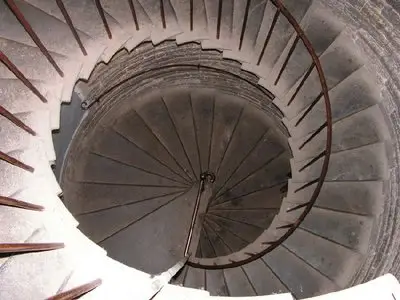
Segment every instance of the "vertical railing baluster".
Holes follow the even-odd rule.
[[[47,99],[38,91],[36,87],[34,87],[32,83],[28,80],[8,58],[1,50],[0,52],[0,60],[17,78],[35,94],[42,102],[47,103]]]
[[[245,33],[247,24],[248,16],[249,16],[249,12],[251,0],[247,0],[245,11],[245,13],[243,21],[241,33],[240,37],[239,46],[239,50],[241,50],[243,43]]]
[[[193,24],[194,14],[193,16],[194,12],[194,5],[193,1],[195,0],[190,0],[189,6],[191,7],[189,7],[190,11],[190,31],[193,31]]]
[[[138,31],[139,29],[139,25],[137,16],[135,8],[133,2],[133,0],[128,0],[129,5],[132,15],[135,25],[136,30]]]
[[[282,66],[276,79],[274,83],[274,85],[277,85],[283,73],[286,68],[293,53],[300,39],[300,37],[298,36],[296,36],[295,40],[292,45],[286,58]]]
[[[165,29],[166,27],[166,20],[165,11],[164,4],[163,0],[160,0],[160,11],[162,23],[163,28]]]
[[[1,151],[0,152],[0,160],[4,161],[10,164],[20,168],[24,170],[32,173],[34,172],[34,168],[12,157]]]
[[[47,251],[60,249],[65,247],[66,246],[62,243],[0,243],[0,253],[3,254],[8,254],[23,253],[34,252]]]
[[[5,0],[7,4],[15,16],[38,47],[41,51],[43,54],[52,65],[61,77],[65,76],[64,75],[62,71],[41,41],[39,37],[37,36],[35,32],[18,7],[14,1],[15,0]]]
[[[23,201],[8,197],[0,196],[0,205],[8,206],[18,208],[35,211],[43,211],[44,209],[44,207],[39,205],[33,204]]]
[[[112,34],[110,29],[105,15],[104,10],[100,1],[101,0],[95,0],[95,3],[99,14],[101,18],[105,29],[109,39],[112,39]]]
[[[261,52],[257,62],[257,65],[260,65],[266,49],[268,45],[274,29],[278,20],[280,13],[280,11],[278,7],[277,9],[274,16],[268,33],[265,41]]]
[[[310,75],[313,70],[315,66],[315,65],[314,61],[310,66],[306,73],[303,77],[301,81],[297,87],[294,93],[291,97],[287,105],[290,106],[304,85],[306,81]]]
[[[97,279],[93,281],[83,285],[79,286],[67,291],[63,292],[60,293],[47,299],[48,300],[68,300],[77,299],[93,290],[102,284],[102,280],[101,279]]]
[[[222,1],[224,0],[219,0],[218,9],[217,27],[216,38],[217,39],[221,38],[220,37],[221,22],[222,20],[221,21],[222,15],[222,9],[223,5]]]
[[[56,0],[56,2],[60,10],[63,15],[65,20],[71,31],[74,37],[84,56],[88,55],[87,54],[86,50],[79,36],[77,31],[74,26],[70,17],[62,1],[63,0]]]
[[[34,136],[36,135],[35,131],[25,124],[19,119],[16,117],[10,112],[0,105],[0,115],[4,117],[20,128],[24,130],[30,134]]]

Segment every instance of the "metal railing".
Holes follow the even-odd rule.
[[[312,62],[288,103],[289,107],[291,105],[314,69],[317,71],[321,86],[321,91],[317,98],[310,104],[296,124],[297,127],[323,97],[326,114],[324,122],[299,148],[300,150],[326,128],[326,139],[325,150],[316,156],[299,171],[301,171],[323,158],[320,176],[298,188],[295,192],[296,193],[316,183],[316,186],[309,201],[299,205],[287,211],[288,213],[304,208],[304,210],[295,222],[281,227],[288,230],[277,241],[265,241],[267,247],[258,253],[248,253],[249,257],[240,261],[233,261],[229,264],[214,266],[205,266],[193,264],[192,266],[212,269],[233,267],[250,262],[263,256],[277,247],[292,234],[305,218],[312,208],[320,192],[327,173],[331,151],[332,137],[332,122],[330,102],[326,80],[319,58],[314,48],[297,21],[282,3],[281,0],[271,0],[272,4],[277,8],[257,62],[259,66],[265,54],[278,19],[284,17],[291,25],[296,33],[296,37],[292,45],[275,81],[275,86],[280,81],[282,74],[288,63],[297,45],[302,42],[312,58]],[[61,77],[65,76],[64,74],[20,10],[13,0],[5,0],[10,9],[40,50]],[[6,253],[10,254],[35,251],[47,251],[54,250],[64,247],[62,243],[32,244],[0,244],[0,253]],[[17,68],[4,53],[0,51],[0,60],[23,84],[43,102],[48,101],[39,91]],[[71,299],[88,292],[101,284],[101,280],[97,280],[56,296],[51,299]],[[61,0],[56,0],[58,6],[83,54],[88,55],[66,9]],[[7,197],[0,196],[0,204],[25,209],[40,211],[45,208]],[[0,114],[16,125],[30,134],[35,135],[35,131],[25,124],[13,114],[0,105]],[[14,158],[0,151],[0,159],[30,172],[34,172],[33,168]],[[95,3],[108,37],[112,39],[112,34],[107,22],[103,8],[98,0]],[[239,51],[242,46],[245,33],[244,29],[249,15],[249,0],[248,0],[243,23],[243,28],[240,38]],[[139,25],[132,0],[128,0],[133,18],[134,25],[139,31]],[[216,37],[220,39],[220,33],[222,0],[219,1],[218,23]],[[193,30],[193,1],[191,0],[190,19],[190,30]],[[163,6],[161,4],[161,13],[163,17],[163,27],[166,28]]]

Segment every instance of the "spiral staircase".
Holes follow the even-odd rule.
[[[2,0],[0,4],[0,175],[0,299],[190,299],[251,296],[307,298],[341,290],[368,281],[386,273],[400,276],[399,169],[399,112],[398,108],[400,57],[399,7],[390,1],[272,0],[55,0]],[[394,297],[400,293],[388,289],[385,293]],[[180,261],[172,273],[164,272]]]

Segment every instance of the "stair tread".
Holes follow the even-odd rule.
[[[177,132],[174,124],[170,118],[168,112],[163,104],[161,99],[157,99],[157,100],[146,103],[146,105],[137,109],[138,113],[151,130],[169,151],[178,161],[182,169],[193,179],[194,175],[190,173],[191,171],[190,163],[186,155],[181,143],[180,137]]]
[[[215,189],[218,190],[224,183],[230,179],[233,172],[236,171],[245,160],[262,141],[267,131],[266,125],[262,123],[255,111],[247,107],[246,107],[243,112],[239,121],[237,124],[228,144],[227,148],[220,164],[220,168],[216,175]]]
[[[287,288],[283,285],[274,273],[265,264],[262,259],[259,259],[247,264],[242,267],[247,276],[251,282],[258,296],[259,295],[266,295],[286,293],[288,292]]]
[[[13,114],[24,113],[39,111],[49,111],[50,117],[49,121],[51,130],[59,127],[60,119],[60,103],[59,96],[55,94],[53,90],[50,89],[48,85],[40,81],[30,81],[48,101],[48,103],[44,103],[34,94],[23,83],[16,79],[0,79],[0,91],[8,96],[1,98],[0,104],[6,109]],[[46,122],[42,124],[34,124],[41,127],[47,125]]]
[[[186,94],[179,93],[175,94],[173,93],[163,96],[163,102],[166,106],[179,138],[180,143],[189,162],[191,172],[196,178],[200,178],[200,150],[197,135],[195,119],[194,118],[192,96],[189,90]]]
[[[284,243],[285,246],[308,263],[335,282],[343,289],[351,279],[356,269],[357,271],[362,258],[359,254],[344,247],[299,229],[294,232]],[[314,247],[308,247],[311,243]]]
[[[104,0],[102,2],[104,10],[108,12],[111,16],[120,23],[124,30],[134,35],[140,33],[137,31],[147,31],[150,35],[149,29],[152,25],[151,21],[148,15],[147,15],[139,1],[135,0],[132,0],[138,28],[137,27],[131,10],[128,1],[122,1],[117,3],[111,0]]]
[[[235,268],[231,268],[223,270],[226,281],[226,284],[229,291],[229,295],[232,297],[249,296],[256,296],[257,294],[254,288],[247,275],[242,267]]]
[[[203,269],[189,267],[189,269],[186,275],[185,283],[185,287],[193,288],[198,289],[204,289],[205,283],[205,270]]]
[[[384,143],[378,143],[336,153],[335,153],[330,156],[330,160],[328,172],[325,181],[377,181],[386,179],[388,175],[388,168],[386,158],[386,151]],[[308,162],[297,162],[291,161],[293,179],[295,182],[314,179],[319,177],[321,171],[321,167],[323,159],[321,159],[316,162],[302,171],[298,170]],[[351,164],[347,163],[351,160]]]
[[[233,105],[224,97],[218,97],[218,100],[215,101],[214,122],[212,137],[212,141],[210,161],[210,166],[209,164],[210,171],[215,172],[217,171],[223,158],[225,150],[227,147],[233,133],[235,127],[240,117],[242,109],[241,103]]]
[[[116,207],[120,205],[125,205],[137,202],[150,200],[159,197],[170,194],[174,194],[183,191],[183,188],[160,187],[148,186],[150,187],[136,186],[107,185],[85,184],[67,182],[63,182],[64,190],[75,191],[65,195],[67,205],[69,210],[75,214],[83,214],[98,211],[112,207]],[[85,201],[81,201],[84,199],[88,199]],[[93,199],[93,202],[88,200]]]
[[[121,299],[133,297],[143,299],[148,299],[153,296],[152,281],[150,275],[135,269],[126,266],[106,256],[97,256],[93,255],[87,257],[74,271],[67,282],[63,287],[63,291],[65,291],[100,278],[102,281],[101,285],[89,293],[83,296],[82,299],[109,299],[115,297]]]
[[[3,38],[0,38],[0,46],[2,51],[15,66],[23,73],[26,78],[36,80],[42,80],[46,81],[51,80],[58,79],[58,75],[56,71],[41,52],[39,48],[20,43],[15,41]],[[59,66],[62,67],[68,63],[66,57],[50,51],[50,54]],[[5,79],[8,78],[16,78],[14,74],[3,65],[0,68],[0,77]]]
[[[176,13],[172,5],[170,0],[162,0],[164,1],[152,0],[148,1],[138,0],[151,20],[153,25],[157,30],[152,30],[152,41],[156,44],[160,43],[160,42],[181,32],[178,22]]]
[[[231,232],[236,232],[234,233],[241,237],[240,238],[250,243],[256,239],[261,233],[263,229],[258,229],[253,226],[243,223],[235,221],[230,220],[216,215],[210,214],[208,214],[208,218],[209,218],[214,221],[222,227],[227,228],[229,228]],[[217,252],[217,256],[221,256],[226,254],[223,254],[219,255]]]
[[[317,208],[313,208],[301,225],[299,227],[319,236],[324,237],[329,240],[351,249],[357,250],[363,254],[366,250],[368,245],[373,223],[373,220],[369,217],[326,210]]]
[[[245,247],[247,244],[247,242],[237,236],[236,234],[229,231],[229,228],[223,228],[225,227],[219,225],[218,221],[216,218],[212,219],[205,218],[205,220],[213,229],[220,238],[224,240],[224,241],[229,247],[233,252],[238,251]]]
[[[207,290],[210,292],[211,296],[229,296],[229,292],[228,292],[226,284],[223,270],[206,270],[206,278]]]
[[[54,216],[65,224],[74,227],[77,225],[77,221],[62,203],[53,190],[52,190],[46,185],[48,184],[44,178],[37,178],[33,179],[27,174],[23,174],[18,175],[21,176],[20,184],[11,187],[11,189],[1,186],[2,196],[6,195],[12,198],[34,204],[43,206],[48,214]],[[26,178],[22,176],[27,176]]]
[[[231,253],[231,250],[227,245],[216,232],[208,222],[204,223],[203,222],[203,227],[206,233],[206,235],[209,240],[211,245],[215,252],[217,257],[219,256],[223,256],[228,254]]]
[[[3,172],[1,188],[4,195],[7,196],[12,194],[26,187],[37,184],[36,180],[41,180],[46,182],[46,186],[44,189],[52,192],[56,194],[61,192],[60,188],[54,177],[49,165],[48,161],[43,151],[38,143],[37,147],[31,147],[28,149],[19,150],[11,152],[10,156],[34,168],[34,172],[31,173],[3,161],[0,161]],[[20,176],[20,179],[16,179]]]
[[[201,251],[201,257],[205,258],[209,258],[216,257],[216,254],[214,248],[212,247],[210,239],[209,239],[207,234],[205,231],[204,227],[202,227],[201,231],[199,244],[199,248]],[[200,257],[198,256],[196,255],[196,257]]]
[[[237,198],[230,199],[210,207],[210,210],[247,210],[264,209],[279,210],[282,200],[282,191],[281,191],[285,184],[270,188],[259,191],[254,192]]]
[[[194,92],[191,96],[193,108],[195,124],[196,126],[196,132],[200,155],[201,167],[202,172],[209,169],[209,165],[211,145],[211,137],[213,132],[214,110],[215,100],[212,96],[205,93],[198,92]]]
[[[214,210],[210,210],[209,213],[215,215],[234,220],[235,221],[244,222],[259,228],[267,228],[270,223],[275,215],[275,211],[265,211],[261,210],[257,211],[234,211]]]
[[[236,184],[231,188],[225,190],[220,198],[214,203],[220,203],[217,201],[222,201],[227,199],[234,198],[247,194],[251,192],[256,191],[277,185],[283,183],[287,177],[289,172],[288,161],[288,153],[283,153],[265,165],[261,165],[261,168],[245,177],[243,180]],[[277,170],[273,172],[272,174],[271,170]]]
[[[231,39],[235,46],[228,50],[224,51],[224,57],[231,57],[246,61],[250,61],[253,55],[255,42],[257,38],[265,12],[266,6],[268,1],[264,0],[258,0],[254,1],[250,0],[245,2],[236,1],[234,9],[232,38]]]
[[[349,38],[345,29],[319,58],[322,66],[329,90],[339,84],[363,66],[363,60],[354,53],[352,43],[349,43]],[[288,119],[296,115],[305,108],[311,104],[321,91],[321,85],[318,74],[315,68],[314,68],[286,112]],[[302,77],[287,94],[282,100],[286,103],[288,103],[302,79]]]
[[[294,29],[282,14],[279,15],[273,28],[274,28],[264,52],[261,50],[263,50],[268,33],[273,23],[274,16],[276,12],[275,6],[271,5],[266,8],[270,11],[265,17],[267,18],[263,30],[259,32],[256,44],[256,51],[257,55],[254,55],[251,63],[255,65],[255,67],[248,66],[247,68],[253,69],[258,75],[267,75],[273,67],[282,52],[286,46],[290,38],[294,31]],[[291,0],[287,0],[283,3],[288,10],[291,11],[294,18],[300,21],[309,8],[312,1],[308,0],[295,1]],[[264,33],[263,37],[259,35]],[[274,48],[270,46],[274,44]]]
[[[101,19],[94,2],[89,0],[78,1],[74,0],[70,0],[66,1],[62,1],[68,13],[75,28],[80,31],[79,35],[81,39],[85,37],[87,40],[92,39],[97,39],[100,41],[106,38],[106,33]],[[50,4],[44,0],[27,0],[27,2],[63,22],[66,22],[60,10],[54,1]],[[106,13],[105,16],[110,27],[111,31],[113,31],[114,27],[118,27],[118,22]]]
[[[22,299],[26,296],[21,295],[21,289],[32,297],[37,298],[46,298],[56,294],[57,290],[61,285],[63,281],[68,275],[73,267],[71,263],[71,258],[66,255],[66,249],[60,249],[49,251],[23,254],[10,257],[2,264],[0,280],[2,288],[0,295],[2,299]],[[44,229],[38,229],[25,241],[29,243],[37,243],[62,242],[55,236]],[[38,274],[51,274],[51,276],[38,276]]]
[[[322,208],[345,212],[362,215],[371,216],[375,215],[377,211],[383,208],[379,200],[383,195],[383,183],[378,181],[364,182],[332,182],[325,182],[317,200],[315,206]],[[316,185],[311,185],[311,186],[293,195],[291,191],[288,192],[288,200],[294,204],[292,205],[305,203],[310,199]],[[295,183],[290,182],[289,186],[294,190],[302,185],[302,183]]]
[[[301,23],[302,28],[313,47],[317,55],[321,55],[334,41],[343,29],[345,26],[336,19],[324,8],[318,5],[313,5],[306,14]],[[291,54],[286,66],[281,75],[278,84],[270,81],[270,85],[277,94],[283,96],[299,79],[308,69],[311,65],[312,61],[310,54],[304,45],[302,41],[299,41]],[[294,34],[271,72],[271,76],[274,80],[278,79],[278,75],[286,60],[295,41],[295,37],[298,34]]]
[[[3,144],[1,150],[2,152],[7,153],[18,150],[23,150],[27,148],[34,143],[40,142],[38,135],[34,136],[22,129],[18,127],[10,121],[4,117],[0,117],[0,133],[2,136]],[[35,118],[28,118],[31,116],[33,117],[35,113],[29,113],[31,114],[21,114],[13,115],[16,117],[26,125],[29,126],[34,122],[27,123],[26,121]],[[44,115],[36,113],[40,116]],[[47,116],[45,113],[44,116]]]
[[[109,255],[114,258],[128,265],[132,265],[141,270],[144,270],[152,274],[157,274],[169,268],[182,258],[183,253],[187,236],[187,231],[190,225],[192,210],[193,212],[194,202],[190,201],[196,197],[198,187],[194,187],[178,197],[174,197],[134,224],[118,232],[109,238],[102,241],[100,245],[107,249]],[[120,245],[135,245],[134,254],[125,252],[125,248]],[[165,233],[168,232],[174,232],[174,236]],[[156,265],[154,262],[154,257],[158,257]],[[148,254],[149,250],[155,255],[150,256]],[[143,235],[148,238],[142,240]],[[136,242],[140,239],[140,243]]]
[[[239,184],[244,180],[254,175],[261,166],[266,165],[270,163],[279,155],[285,150],[284,146],[275,138],[273,132],[267,134],[263,140],[250,154],[244,161],[227,182],[224,188],[219,192],[219,196],[223,193],[230,189],[233,189],[235,185]]]
[[[77,216],[79,224],[79,228],[89,236],[94,242],[98,243],[124,228],[130,224],[134,223],[157,208],[166,203],[178,195],[171,195],[141,202],[117,207],[97,212]]]
[[[162,176],[166,179],[174,182],[178,185],[186,183],[182,179],[143,151],[114,131],[109,129],[105,129],[96,134],[95,132],[97,138],[90,142],[91,152],[121,162],[121,168],[123,163],[124,164],[131,166],[148,173],[151,174]]]
[[[355,114],[334,123],[332,127],[333,134],[332,143],[332,151],[333,153],[356,148],[367,145],[376,143],[390,139],[389,138],[389,134],[385,124],[381,109],[378,105],[374,105]],[[312,157],[321,152],[325,149],[326,129],[324,129],[315,137],[300,150],[299,147],[308,139],[311,134],[306,136],[303,138],[297,138],[289,139],[289,142],[292,146],[293,153],[296,160],[303,160]]]
[[[281,246],[269,253],[262,258],[275,274],[293,295],[296,298],[310,297],[333,291],[336,289],[336,285],[330,280],[297,257],[283,247]],[[284,267],[281,262],[284,262],[291,266],[290,270]]]
[[[180,27],[183,32],[176,37],[178,45],[190,41],[199,40],[204,39],[208,37],[208,26],[206,6],[204,0],[198,1],[193,1],[192,6],[193,4],[192,11],[189,2],[183,2],[179,0],[170,0],[175,10]]]
[[[159,175],[155,175],[123,163],[123,162],[102,156],[96,153],[97,154],[90,154],[84,157],[86,163],[82,163],[82,168],[77,169],[71,174],[76,182],[98,183],[128,185],[148,185],[157,186],[184,187],[184,185],[163,177]]]
[[[0,243],[23,243],[31,236],[34,231],[42,226],[43,219],[41,219],[45,216],[41,213],[35,211],[31,211],[13,207],[0,206],[0,222],[3,224],[2,229],[2,233],[0,239]]]
[[[225,47],[230,42],[232,27],[233,17],[234,1],[230,0],[226,1],[220,1],[204,0],[206,11],[207,18],[208,38],[202,42],[202,48],[221,48]]]
[[[121,122],[117,122],[114,126],[115,130],[124,136],[140,148],[148,152],[153,158],[157,158],[171,169],[175,172],[173,173],[181,174],[181,177],[187,178],[187,175],[183,172],[169,152],[167,151],[165,147],[152,132],[148,129],[144,123],[136,113],[132,112],[133,113],[129,113],[129,117],[125,118]],[[140,128],[140,130],[132,131],[131,132],[130,128]]]
[[[373,106],[380,101],[379,91],[374,88],[372,83],[367,79],[365,74],[362,74],[367,70],[361,69],[330,91],[330,99],[332,114],[332,121],[335,122],[348,118],[352,118],[354,114],[358,113]],[[322,124],[325,117],[325,105],[322,98],[313,108],[312,110],[293,131],[293,136],[303,136],[317,129]],[[297,122],[304,113],[302,112],[291,121],[289,126],[293,126],[295,122]]]
[[[67,56],[69,56],[74,52],[75,59],[83,57],[68,26],[60,20],[33,6],[26,2],[18,0],[16,3],[19,8],[42,42],[48,50]],[[83,42],[87,41],[89,37],[84,35],[80,31],[80,36]]]

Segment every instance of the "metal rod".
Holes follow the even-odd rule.
[[[20,10],[14,1],[15,0],[5,0],[10,9],[29,35],[41,51],[43,54],[52,65],[61,77],[65,76],[64,75],[62,71],[41,41],[33,29]]]
[[[280,14],[280,10],[278,9],[277,9],[272,22],[268,33],[265,41],[260,55],[257,62],[257,65],[261,65],[260,64],[265,53],[266,48],[269,43],[271,37],[275,26],[278,20]]]
[[[34,168],[10,156],[5,153],[0,151],[0,160],[1,160],[5,161],[15,166],[30,172],[32,173],[34,172]]]
[[[290,106],[304,85],[306,81],[310,75],[315,66],[315,65],[314,61],[310,66],[306,73],[303,77],[301,81],[297,87],[294,94],[292,95],[290,100],[289,101],[287,105]]]
[[[43,102],[45,103],[49,102],[47,100],[37,89],[18,69],[8,58],[0,49],[0,60],[17,78],[27,87]]]
[[[199,207],[200,203],[201,194],[204,189],[205,179],[201,179],[200,182],[198,191],[196,199],[195,206],[193,211],[192,218],[186,243],[185,247],[184,254],[185,257],[189,255],[189,250],[191,242],[191,241],[193,237],[194,226],[196,221]]]
[[[6,118],[18,127],[24,130],[30,134],[34,136],[36,135],[36,132],[16,117],[10,112],[0,105],[0,115],[1,115]]]
[[[250,5],[251,0],[247,0],[245,11],[245,13],[243,21],[241,33],[239,43],[239,50],[241,50],[243,43],[246,27],[249,13]]]
[[[193,236],[194,227],[196,222],[200,203],[201,195],[204,190],[205,186],[205,182],[206,182],[208,178],[210,182],[214,182],[215,178],[214,174],[207,172],[205,172],[200,175],[200,182],[198,191],[196,199],[195,205],[192,216],[191,223],[185,247],[184,254],[185,257],[189,255],[189,250],[190,246]]]
[[[276,79],[274,83],[274,85],[277,85],[284,71],[287,66],[288,63],[295,49],[300,38],[299,36],[296,36],[295,40],[291,47],[287,56],[284,62]]]
[[[163,0],[160,0],[160,11],[162,23],[163,28],[165,29],[166,27],[166,22],[165,11],[164,4]]]
[[[300,145],[299,150],[301,150],[312,140],[327,126],[327,122],[326,122],[323,124],[315,131]]]
[[[2,205],[14,207],[19,208],[36,211],[43,211],[44,209],[44,207],[42,206],[33,204],[8,197],[0,196],[0,205]]]
[[[295,124],[295,127],[297,127],[305,118],[312,110],[319,101],[323,95],[323,94],[321,91],[320,93],[313,101],[305,111],[301,117],[298,120]]]
[[[194,10],[193,3],[194,5],[193,1],[195,0],[190,0],[190,5],[189,3],[190,7],[190,31],[193,31],[193,18]]]
[[[305,170],[305,169],[309,167],[320,159],[326,155],[326,151],[325,150],[323,151],[312,159],[302,167],[299,170],[299,172],[301,172]]]
[[[129,5],[132,15],[135,25],[136,30],[138,31],[139,29],[139,25],[135,9],[133,2],[133,0],[128,0]]]
[[[56,0],[57,4],[67,23],[72,33],[82,52],[85,57],[87,54],[87,53],[81,40],[76,29],[75,28],[69,15],[62,1],[63,0]]]
[[[20,253],[33,252],[44,251],[55,250],[59,249],[64,248],[65,245],[62,243],[1,243],[0,246],[0,253]]]
[[[222,14],[222,7],[223,5],[222,0],[219,0],[218,11],[217,27],[216,38],[219,39],[220,37],[221,22]]]
[[[109,27],[108,23],[105,16],[104,10],[101,4],[100,0],[95,0],[95,3],[99,14],[101,18],[107,34],[109,39],[112,39],[112,34]]]
[[[97,279],[93,281],[86,284],[82,285],[79,286],[64,292],[58,294],[54,296],[47,298],[47,300],[69,300],[76,299],[93,290],[102,284],[102,280],[101,279]]]

